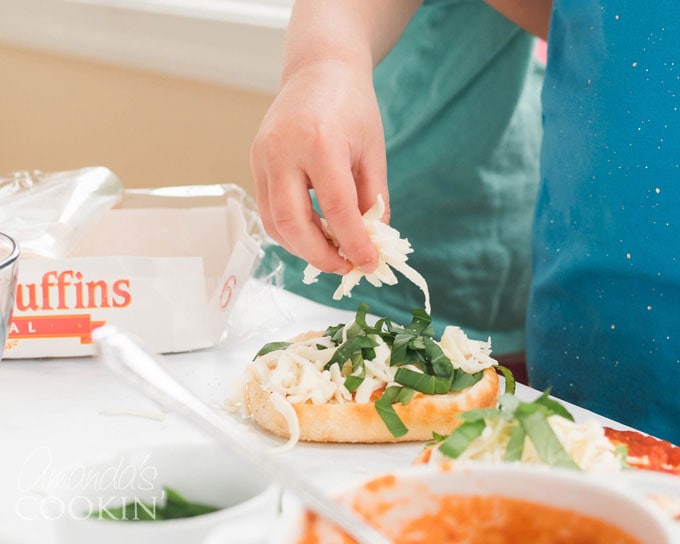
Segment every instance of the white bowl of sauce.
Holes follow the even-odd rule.
[[[671,544],[680,542],[680,530],[667,514],[646,497],[638,483],[630,485],[624,473],[595,475],[564,469],[503,463],[502,464],[472,463],[414,466],[369,480],[338,493],[337,500],[349,505],[396,544],[474,544],[531,542],[537,544],[559,544],[587,542],[591,544]],[[270,544],[349,544],[353,541],[323,520],[295,505],[285,511]],[[663,481],[674,487],[680,498],[680,478],[670,476]]]

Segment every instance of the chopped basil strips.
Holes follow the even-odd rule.
[[[500,371],[503,376],[505,380],[505,394],[514,394],[516,387],[516,381],[512,372],[510,369],[502,365],[497,365],[496,367],[498,371]]]
[[[468,410],[458,415],[458,418],[465,422],[472,421],[476,421],[494,418],[501,414],[499,408],[478,408]]]
[[[406,405],[412,400],[415,390],[411,388],[407,387],[401,387],[396,397],[396,402]]]
[[[413,310],[411,323],[406,327],[395,326],[388,318],[379,319],[373,326],[367,325],[366,316],[370,308],[364,303],[360,303],[354,322],[345,331],[342,324],[327,329],[326,333],[338,347],[336,351],[324,368],[328,369],[334,364],[342,365],[348,360],[352,362],[352,372],[345,379],[344,385],[350,393],[354,393],[364,380],[365,376],[364,360],[374,360],[376,343],[370,336],[377,336],[391,348],[390,366],[398,366],[394,381],[401,386],[396,389],[388,388],[376,403],[376,408],[381,417],[394,436],[400,436],[406,432],[402,422],[391,404],[403,401],[403,391],[410,391],[409,401],[415,390],[428,395],[443,394],[464,389],[473,385],[482,379],[482,371],[471,375],[461,370],[456,370],[437,342],[433,338],[434,331],[430,315],[422,309]],[[402,391],[400,395],[386,391]]]
[[[430,366],[434,375],[442,377],[449,377],[453,375],[454,369],[450,361],[443,352],[440,346],[430,337],[420,337],[423,345],[423,356]]]
[[[409,387],[415,390],[428,395],[441,394],[449,393],[451,380],[447,378],[438,377],[414,371],[404,367],[400,367],[396,372],[394,380],[398,383]]]
[[[359,327],[366,333],[372,331],[372,328],[367,324],[366,320],[366,316],[370,308],[367,304],[362,302],[359,305],[355,318],[355,325]]]
[[[283,342],[274,342],[268,343],[261,348],[256,354],[254,358],[255,359],[258,357],[262,356],[274,351],[283,350],[290,346],[292,344],[289,342]]]
[[[350,393],[354,393],[358,388],[364,380],[364,377],[350,375],[345,378],[344,386]]]
[[[461,370],[456,370],[450,387],[450,391],[460,391],[469,387],[475,384],[481,380],[483,376],[483,372],[481,371],[474,374],[469,374]]]
[[[627,459],[628,455],[628,448],[627,446],[623,444],[618,444],[620,445],[615,446],[614,452],[619,458],[624,460]]]
[[[526,435],[524,428],[520,425],[515,425],[510,432],[510,437],[504,457],[504,460],[509,462],[521,460],[522,455],[524,450],[524,446]]]
[[[346,388],[350,393],[354,393],[364,380],[365,379],[366,371],[364,361],[368,356],[364,357],[361,352],[354,352],[351,357],[352,369],[351,374],[346,377],[344,384]],[[371,359],[375,357],[375,353],[373,352]]]
[[[549,397],[550,388],[539,397],[533,402],[541,406],[548,412],[552,414],[556,414],[561,416],[571,421],[574,421],[572,414],[558,401]]]
[[[505,394],[500,396],[498,401],[499,409],[501,413],[506,419],[510,420],[514,418],[515,411],[516,411],[522,402],[520,399],[513,394]]]
[[[431,446],[436,445],[443,441],[447,436],[448,435],[443,435],[433,431],[433,438],[425,445],[427,446]]]
[[[342,344],[338,346],[332,357],[324,367],[327,371],[334,364],[342,365],[346,361],[352,359],[353,354],[357,353],[361,356],[362,362],[367,359],[371,360],[376,356],[373,348],[377,345],[376,341],[365,335],[363,336],[354,336],[348,339]],[[364,353],[365,348],[370,353]]]
[[[419,335],[432,337],[434,333],[431,324],[431,317],[423,309],[417,309],[412,311],[412,316],[413,316],[411,324],[406,328],[411,331]]]
[[[458,416],[464,422],[448,436],[441,440],[438,447],[443,454],[453,458],[458,458],[483,431],[489,423],[501,418],[512,422],[509,441],[503,457],[507,461],[521,460],[526,440],[530,440],[542,461],[549,465],[570,468],[579,470],[578,466],[571,458],[558,439],[547,419],[551,415],[559,415],[573,421],[573,417],[564,406],[557,401],[548,397],[547,391],[532,402],[522,402],[515,395],[505,394],[499,397],[499,409],[475,409],[464,412]]]
[[[375,403],[375,407],[378,413],[392,435],[396,437],[400,437],[406,434],[408,430],[399,417],[392,405],[399,400],[397,400],[402,388],[398,386],[393,386],[386,388],[383,394]]]
[[[483,371],[471,374],[456,369],[433,337],[434,331],[431,317],[425,310],[419,309],[412,311],[412,322],[406,327],[394,325],[389,318],[381,318],[372,326],[368,324],[366,318],[370,308],[363,301],[359,305],[354,321],[346,328],[344,323],[328,327],[324,334],[337,348],[323,368],[328,370],[337,363],[345,375],[344,386],[350,393],[354,393],[364,381],[366,374],[364,362],[375,360],[378,338],[391,348],[389,366],[398,367],[395,375],[396,389],[402,393],[386,393],[394,389],[389,388],[375,404],[379,414],[393,434],[399,436],[407,431],[391,405],[396,402],[403,402],[407,391],[409,401],[415,390],[428,395],[443,394],[462,390],[473,385],[482,379]],[[255,357],[290,346],[288,342],[274,342],[264,346]],[[347,363],[351,361],[351,372],[347,372]]]
[[[353,322],[355,323],[350,324],[346,331],[346,335],[348,339],[357,336],[366,336],[366,332],[357,322]]]
[[[450,457],[456,458],[460,456],[475,439],[481,435],[486,425],[484,420],[477,420],[467,421],[458,426],[439,446],[439,450],[446,455]]]
[[[538,454],[542,461],[549,465],[575,469],[579,470],[578,466],[571,458],[562,445],[547,421],[545,412],[540,410],[523,410],[521,406],[516,415],[516,416],[524,430],[536,449]]]
[[[334,326],[328,327],[324,333],[324,336],[329,337],[336,346],[341,344],[343,339],[344,324],[339,324]]]
[[[103,520],[126,521],[157,521],[187,518],[217,512],[219,508],[201,503],[189,501],[171,487],[163,486],[164,501],[158,504],[154,501],[144,502],[136,500],[115,508],[107,508],[91,513],[89,517]]]

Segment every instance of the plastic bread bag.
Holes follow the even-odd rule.
[[[105,167],[88,167],[76,170],[48,173],[37,171],[20,171],[0,179],[0,229],[14,237],[22,248],[22,258],[33,256],[57,258],[65,257],[91,224],[120,201],[123,193],[123,187],[118,177]]]

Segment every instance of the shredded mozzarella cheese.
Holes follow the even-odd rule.
[[[288,426],[289,434],[289,438],[287,442],[275,449],[278,451],[286,451],[294,446],[299,441],[300,433],[299,421],[296,413],[292,405],[281,395],[276,393],[272,393],[271,398],[272,404],[277,411],[283,416]]]
[[[593,418],[579,424],[558,415],[551,415],[546,419],[566,451],[582,471],[618,471],[622,469],[621,458],[616,454],[614,445],[606,438],[603,427]],[[502,462],[508,444],[513,423],[500,417],[488,423],[482,434],[456,459],[492,462]],[[532,464],[544,464],[530,440],[526,440],[520,462]],[[435,447],[429,461],[436,462],[452,461]]]
[[[426,280],[414,269],[407,264],[408,255],[414,251],[408,239],[401,238],[399,231],[380,221],[385,211],[385,205],[381,195],[378,195],[376,204],[364,213],[363,220],[369,234],[379,253],[379,264],[374,272],[366,274],[356,267],[352,268],[347,274],[343,275],[339,286],[333,295],[333,300],[338,300],[345,296],[351,297],[351,290],[365,277],[368,282],[377,287],[397,284],[398,280],[392,269],[397,270],[418,287],[425,294],[425,302],[424,306],[427,313],[431,313],[429,291]],[[310,284],[316,282],[321,271],[309,264],[304,271],[303,283]],[[337,239],[329,229],[326,221],[322,217],[322,224],[326,237],[337,247]],[[340,248],[340,256],[346,256]]]
[[[369,335],[378,344],[373,348],[375,358],[364,361],[365,378],[352,395],[345,385],[345,380],[352,370],[352,363],[334,364],[328,369],[324,368],[334,355],[337,347],[328,336],[319,336],[294,342],[282,349],[272,351],[258,357],[248,365],[242,379],[225,403],[225,407],[232,412],[240,411],[245,418],[251,415],[245,398],[246,394],[246,385],[254,382],[272,394],[272,401],[289,423],[291,438],[296,432],[299,437],[299,426],[295,411],[282,408],[281,398],[288,404],[303,403],[324,404],[330,402],[344,403],[348,402],[369,403],[374,392],[396,384],[395,377],[398,367],[390,365],[392,348],[378,335]],[[461,329],[454,327],[448,333],[445,344],[440,344],[446,356],[451,358],[450,352],[460,360],[452,360],[452,364],[466,372],[477,372],[498,363],[490,357],[490,343],[469,340]],[[353,320],[342,328],[342,342],[347,341],[347,332],[354,324]],[[423,371],[413,365],[401,365],[417,372]],[[296,429],[291,424],[291,418],[295,418]]]
[[[454,326],[448,326],[446,327],[439,343],[444,353],[451,361],[454,368],[459,368],[467,373],[472,374],[498,364],[496,360],[491,357],[491,342],[490,337],[486,342],[470,339],[460,327]]]
[[[294,343],[284,349],[270,352],[258,358],[246,368],[246,381],[257,381],[267,390],[280,394],[290,403],[298,403],[311,402],[315,404],[323,404],[329,402],[369,402],[373,391],[394,383],[396,368],[389,366],[390,349],[379,336],[371,336],[378,344],[375,349],[376,357],[371,361],[365,361],[366,376],[354,399],[343,383],[351,368],[349,365],[341,369],[339,365],[333,365],[327,370],[323,368],[331,358],[335,350],[335,346],[324,349],[318,349],[319,345],[331,344],[329,338],[314,338]]]
[[[349,402],[368,403],[374,391],[396,384],[394,380],[398,366],[390,366],[391,349],[379,335],[370,335],[376,343],[374,360],[364,360],[365,378],[352,396],[343,383],[351,371],[351,365],[332,365],[327,371],[324,367],[333,356],[336,348],[328,337],[317,337],[293,343],[284,349],[272,351],[259,357],[246,367],[246,372],[240,388],[250,381],[254,381],[262,385],[264,389],[281,395],[291,403],[311,402],[315,404],[323,404],[329,402]],[[456,327],[451,327],[440,342],[443,351],[455,367],[469,373],[475,373],[498,363],[488,355],[490,343],[469,340],[463,331]],[[346,339],[346,332],[353,322],[343,327],[343,339]],[[413,371],[420,371],[416,366],[407,365]],[[239,402],[232,400],[229,404],[232,408]]]

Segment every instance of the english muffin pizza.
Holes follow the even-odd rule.
[[[429,314],[424,310],[414,310],[409,326],[397,326],[385,317],[369,324],[367,318],[369,308],[361,303],[353,321],[330,326],[325,331],[310,331],[289,340],[265,344],[246,368],[236,402],[242,413],[270,432],[294,441],[369,443],[430,440],[434,433],[447,434],[460,424],[458,414],[474,408],[496,407],[500,386],[498,371],[506,375],[506,384],[512,388],[511,374],[491,357],[491,342],[472,340],[458,327],[448,326],[438,341],[434,338]]]

